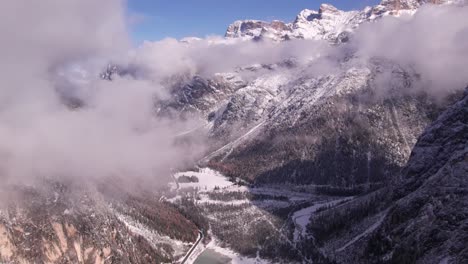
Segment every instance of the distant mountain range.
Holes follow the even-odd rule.
[[[275,40],[302,39],[313,39],[317,40],[322,39],[335,43],[347,41],[347,34],[353,31],[363,23],[377,20],[385,16],[393,16],[410,15],[414,14],[419,7],[425,4],[452,4],[462,1],[439,0],[384,0],[379,5],[372,7],[367,7],[363,10],[359,11],[342,11],[329,4],[322,4],[318,10],[305,9],[298,14],[293,22],[289,23],[276,20],[271,22],[267,22],[258,20],[242,20],[236,21],[229,26],[225,34],[226,38],[250,38],[257,39],[267,38]]]

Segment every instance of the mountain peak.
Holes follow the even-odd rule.
[[[257,36],[261,33],[263,28],[269,24],[268,22],[257,20],[238,20],[231,24],[228,28],[225,35],[227,37],[233,38],[246,36],[253,37]]]
[[[316,18],[320,17],[319,12],[315,11],[317,10],[304,9],[297,15],[294,23],[302,22],[311,21],[315,18]]]
[[[265,38],[277,41],[293,39],[305,39],[326,40],[332,43],[337,43],[342,42],[342,36],[347,34],[355,29],[362,23],[375,20],[388,15],[398,16],[403,13],[414,14],[419,7],[425,4],[435,4],[439,5],[466,2],[466,0],[383,0],[379,5],[372,7],[367,7],[363,10],[359,11],[343,11],[330,4],[321,4],[318,10],[305,9],[300,12],[292,23],[287,23],[277,20],[270,22],[255,20],[249,20],[237,21],[230,25],[227,30],[225,36],[229,38],[247,38],[258,39]]]
[[[319,13],[321,14],[326,13],[335,13],[335,14],[340,12],[340,10],[339,10],[334,6],[330,4],[323,3],[323,5],[322,3],[319,9]]]

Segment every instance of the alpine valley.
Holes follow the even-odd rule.
[[[462,81],[442,83],[426,77],[430,72],[397,56],[380,56],[381,50],[369,53],[365,46],[380,33],[373,28],[385,23],[398,29],[385,41],[397,43],[405,28],[425,24],[423,15],[430,12],[468,14],[464,1],[434,0],[383,0],[381,4],[358,11],[342,11],[329,4],[322,4],[318,10],[303,9],[292,22],[248,20],[236,21],[228,26],[224,37],[210,39],[186,38],[174,42],[185,49],[207,45],[214,53],[218,47],[262,45],[273,51],[266,61],[247,61],[204,71],[176,72],[163,80],[168,94],[154,99],[154,118],[191,121],[191,126],[174,136],[174,144],[189,151],[202,144],[204,148],[191,158],[168,168],[162,184],[145,180],[130,184],[124,179],[108,177],[79,182],[62,178],[39,178],[32,184],[14,184],[2,188],[1,196],[15,197],[0,204],[0,262],[9,263],[436,263],[468,263],[468,81],[468,76],[456,76]],[[101,80],[110,84],[121,78],[136,80],[152,78],[151,68],[136,60],[112,62],[100,75]],[[87,108],[86,98],[73,95],[62,97],[63,102],[74,111]],[[468,23],[458,40],[461,57],[468,55]],[[408,34],[431,36],[430,24],[439,22],[430,20],[424,33],[408,30]],[[386,46],[388,54],[398,54],[399,44]],[[315,46],[318,52],[295,52]],[[424,48],[424,42],[413,50],[410,55]],[[233,58],[227,53],[221,60]],[[438,87],[450,83],[454,87]]]

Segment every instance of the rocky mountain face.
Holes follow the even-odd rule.
[[[293,22],[287,23],[280,21],[276,21],[268,22],[256,20],[240,20],[235,22],[229,26],[225,34],[226,38],[252,38],[258,40],[264,38],[272,39],[279,41],[293,39],[309,39],[320,40],[324,39],[333,43],[347,42],[350,33],[362,23],[373,21],[382,17],[390,15],[395,16],[399,16],[403,14],[412,14],[421,6],[425,4],[446,4],[456,2],[448,0],[384,0],[379,5],[372,7],[368,7],[360,11],[342,11],[329,4],[322,4],[318,10],[305,9],[298,14]]]
[[[409,67],[400,65],[396,62],[376,58],[366,61],[354,58],[351,51],[337,59],[338,70],[325,74],[312,74],[315,64],[298,64],[294,58],[271,65],[254,65],[237,69],[233,72],[220,74],[208,80],[198,76],[179,89],[175,89],[173,99],[163,102],[160,113],[169,113],[185,116],[195,114],[203,116],[207,122],[199,127],[209,131],[212,150],[199,163],[210,166],[234,178],[240,177],[254,183],[281,183],[312,184],[348,187],[377,184],[389,181],[405,164],[418,137],[426,126],[450,103],[450,99],[440,101],[415,88],[419,80],[418,74]],[[396,11],[413,13],[422,4],[444,4],[450,1],[383,1],[380,5],[360,11],[343,12],[330,5],[322,5],[319,11],[303,10],[292,25],[275,21],[272,28],[264,21],[238,21],[229,27],[226,36],[255,38],[268,32],[281,39],[285,31],[298,33],[303,29],[309,33],[317,30],[323,33],[313,33],[309,38],[334,39],[345,30],[386,15],[398,15]],[[382,76],[391,80],[381,88]]]
[[[467,156],[468,137],[467,130],[468,92],[464,97],[446,110],[431,124],[426,128],[415,144],[408,162],[390,184],[374,192],[361,196],[342,206],[331,208],[311,217],[307,227],[309,238],[302,242],[306,252],[319,247],[330,260],[339,263],[465,263],[468,258],[466,243],[468,235],[466,216],[466,206],[468,166]]]
[[[384,260],[390,263],[465,263],[468,259],[468,250],[466,242],[468,241],[468,213],[466,209],[468,204],[468,90],[465,97],[447,110],[432,124],[427,128],[419,139],[412,152],[410,159],[401,176],[401,180],[394,188],[393,199],[395,203],[380,227],[369,241],[366,251],[376,264]]]
[[[211,80],[204,80],[198,77],[178,91],[174,99],[166,103],[161,112],[178,113],[185,116],[195,113],[204,115],[207,121],[199,128],[208,129],[213,142],[211,151],[200,163],[213,167],[234,178],[238,177],[257,183],[279,183],[314,184],[347,187],[386,182],[405,165],[412,148],[421,132],[437,115],[447,102],[441,103],[421,92],[411,91],[419,77],[409,69],[402,68],[393,62],[374,60],[366,62],[352,60],[342,61],[339,72],[322,76],[307,75],[309,65],[297,67],[292,64],[265,65],[254,68],[242,69]],[[391,74],[392,88],[384,91],[379,90],[379,78],[380,74]],[[250,81],[242,79],[242,71],[257,71],[258,77]]]
[[[107,182],[92,186],[67,182],[45,181],[35,184],[33,188],[21,185],[13,186],[2,186],[1,196],[2,200],[0,214],[0,259],[6,263],[172,263],[183,256],[197,236],[197,227],[172,205],[161,201],[153,194],[131,193],[113,180],[114,184]]]

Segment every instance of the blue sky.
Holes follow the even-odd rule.
[[[132,37],[135,44],[139,44],[144,40],[159,40],[167,37],[180,38],[189,36],[204,37],[208,35],[223,35],[228,25],[236,20],[243,19],[256,19],[269,21],[275,19],[286,21],[288,22],[294,20],[295,16],[303,9],[317,9],[323,1],[315,0],[128,0],[128,9],[132,22]],[[360,9],[368,5],[375,5],[381,0],[324,0],[328,3],[332,4],[338,8],[344,10]]]

